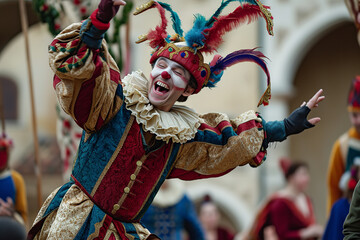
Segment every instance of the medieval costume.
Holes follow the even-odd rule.
[[[0,173],[0,198],[6,201],[7,197],[11,198],[14,204],[14,208],[17,213],[22,217],[17,219],[23,224],[27,222],[28,215],[25,185],[23,178],[17,171],[8,169]]]
[[[13,145],[12,140],[8,138],[4,133],[0,137],[0,240],[10,239],[15,240],[23,240],[26,236],[26,227],[28,215],[25,183],[22,176],[17,171],[9,169],[8,164],[11,149]]]
[[[199,221],[194,205],[185,192],[184,185],[174,179],[173,179],[165,181],[165,182],[160,189],[151,205],[145,213],[141,221],[150,231],[158,236],[163,240],[184,240],[184,232],[187,232],[187,240],[205,240],[203,230]]]
[[[334,203],[343,196],[343,191],[339,188],[339,184],[341,177],[345,172],[350,170],[350,167],[354,164],[354,160],[358,157],[360,157],[360,134],[354,126],[345,133],[337,139],[333,146],[329,162],[328,173],[327,177],[328,191],[328,212],[329,212]],[[360,111],[360,76],[357,76],[353,81],[349,94],[348,99],[348,113],[356,112],[355,113]]]
[[[360,186],[358,181],[353,194],[352,200],[350,204],[349,212],[344,222],[343,229],[344,240],[350,240],[359,239],[360,237]]]
[[[343,225],[346,218],[349,212],[350,204],[354,190],[359,178],[358,176],[360,171],[360,158],[356,158],[354,164],[350,170],[345,172],[341,178],[339,184],[339,188],[344,192],[344,196],[337,200],[332,207],[328,221],[325,229],[324,234],[322,239],[327,240],[335,240],[344,238],[343,231]]]
[[[348,199],[346,198],[340,198],[340,199],[336,201],[331,210],[330,215],[324,234],[323,239],[329,240],[333,239],[335,240],[344,238],[344,235],[342,234],[343,226],[345,219],[349,212],[350,203]]]
[[[14,170],[9,169],[8,165],[10,150],[13,144],[11,139],[10,139],[3,134],[0,138],[0,199],[6,202],[9,197],[11,199],[14,205],[14,212],[13,216],[16,220],[22,224],[27,224],[28,212],[27,207],[26,190],[24,180],[20,173]]]
[[[226,229],[222,227],[218,227],[217,232],[217,239],[220,240],[233,240],[235,236],[234,235],[234,234],[227,229]]]
[[[310,200],[311,199],[307,199],[308,203],[308,207],[310,210],[310,214],[308,216],[304,216],[298,209],[292,201],[287,198],[282,197],[275,195],[270,198],[268,202],[260,212],[255,220],[256,226],[254,235],[258,236],[250,239],[264,239],[264,229],[268,226],[274,226],[276,230],[279,240],[286,239],[301,239],[299,232],[300,230],[309,226],[315,222],[314,212],[312,208],[312,204]]]
[[[234,240],[235,235],[227,226],[222,223],[222,216],[217,204],[209,195],[205,195],[205,196],[199,207],[199,218],[204,230],[206,239],[221,240]]]
[[[307,165],[302,162],[298,162],[290,163],[290,161],[286,159],[281,159],[280,163],[284,173],[287,183],[285,187],[272,195],[265,203],[258,213],[249,232],[247,240],[266,240],[266,232],[269,227],[274,228],[275,232],[274,233],[279,240],[285,240],[316,239],[322,235],[322,227],[316,224],[314,212],[312,203],[310,199],[304,192],[308,184],[309,180]],[[309,229],[312,229],[305,234],[304,232]]]
[[[64,182],[67,182],[70,178],[75,158],[82,134],[82,129],[76,124],[74,120],[61,109],[59,105],[56,105],[57,115],[56,129],[57,133],[56,132],[57,141],[60,151],[60,155],[63,162],[63,166],[62,173]]]
[[[103,37],[117,9],[113,8],[113,1],[102,0],[97,10],[84,22],[71,25],[56,37],[49,47],[50,65],[55,74],[53,83],[60,105],[84,130],[70,181],[53,192],[44,203],[29,233],[29,239],[153,239],[154,237],[139,221],[150,205],[165,178],[177,178],[189,180],[221,176],[238,166],[249,164],[254,167],[258,166],[265,160],[267,144],[272,141],[282,141],[288,136],[313,126],[305,119],[310,110],[307,106],[300,109],[293,115],[297,120],[300,112],[301,128],[292,129],[294,118],[290,116],[286,121],[265,122],[256,112],[249,111],[231,120],[224,114],[212,113],[200,116],[192,110],[183,106],[175,105],[168,111],[158,110],[149,100],[148,92],[149,81],[141,71],[134,72],[121,79],[119,71],[113,59],[110,55]],[[266,19],[270,30],[272,26],[271,16],[267,9],[257,0],[245,1],[234,11],[236,15],[229,18],[218,16],[231,0],[221,2],[221,6],[208,21],[200,14],[195,21],[192,37],[185,43],[181,33],[177,14],[168,5],[153,0],[136,10],[136,14],[155,7],[160,13],[163,23],[141,40],[148,40],[155,51],[149,63],[155,63],[157,59],[163,57],[179,64],[187,70],[197,83],[196,94],[205,86],[212,87],[220,79],[225,68],[242,61],[251,61],[260,65],[268,75],[262,54],[254,50],[239,51],[223,59],[218,57],[212,66],[204,63],[202,52],[213,52],[221,41],[221,36],[242,20],[262,16]],[[167,21],[164,14],[165,10],[171,10],[177,37],[171,38],[166,34]],[[270,85],[260,103],[266,102],[269,98]],[[167,85],[156,86],[158,91],[166,91]],[[160,77],[169,78],[169,73],[162,72]],[[225,29],[221,18],[229,24]]]

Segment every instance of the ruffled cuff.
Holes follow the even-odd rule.
[[[95,49],[99,49],[101,46],[101,44],[107,30],[108,29],[102,30],[97,28],[92,21],[93,20],[88,19],[87,20],[83,22],[80,31],[80,36],[82,40],[85,44],[91,48]]]

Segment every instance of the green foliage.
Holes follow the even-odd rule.
[[[34,10],[38,13],[40,19],[43,23],[47,23],[49,32],[55,36],[61,32],[65,28],[64,24],[61,20],[60,15],[66,15],[63,4],[63,0],[55,0],[50,1],[46,0],[32,0]],[[109,43],[109,51],[117,63],[120,70],[122,70],[123,66],[122,48],[121,41],[121,27],[129,22],[129,17],[134,5],[132,0],[127,0],[127,4],[125,6],[121,7],[122,11],[121,15],[119,14],[114,18],[112,24],[113,30],[111,35],[107,33],[105,36],[106,41]],[[74,11],[77,11],[81,19],[85,19],[89,17],[89,8],[91,0],[70,0],[73,7]],[[118,54],[114,54],[114,49],[115,45],[118,49]]]

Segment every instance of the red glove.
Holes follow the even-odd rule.
[[[115,16],[120,6],[120,5],[124,5],[127,4],[123,1],[107,0],[101,0],[101,1],[98,6],[98,11],[96,15],[96,18],[100,21],[104,23],[109,23],[111,19]]]

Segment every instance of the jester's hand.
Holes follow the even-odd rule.
[[[115,16],[120,6],[121,5],[125,5],[126,3],[125,1],[121,0],[101,0],[101,1],[98,6],[98,11],[96,17],[99,20],[104,23],[109,23],[111,19]]]
[[[288,137],[290,135],[299,133],[306,129],[313,127],[321,120],[319,117],[312,118],[308,120],[307,121],[307,117],[311,109],[318,107],[318,105],[321,101],[325,99],[325,96],[322,96],[323,90],[321,89],[306,103],[305,101],[301,106],[301,107],[297,109],[293,112],[291,114],[289,117],[284,119],[285,128],[286,134]]]

